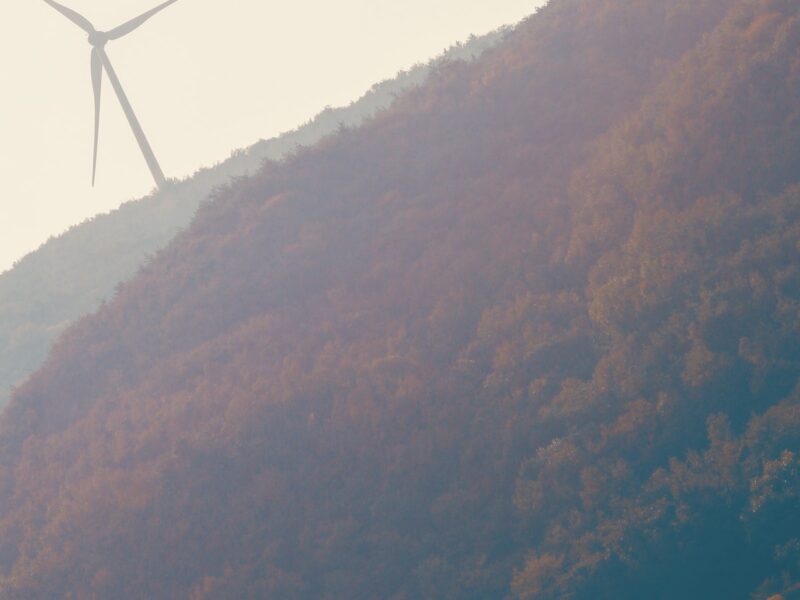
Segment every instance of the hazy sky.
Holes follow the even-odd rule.
[[[223,0],[179,0],[125,38],[108,44],[106,49],[167,177],[182,177],[228,156],[231,151],[298,126],[326,107],[350,103],[375,83],[435,55],[453,43],[516,21],[533,12],[543,0]],[[0,271],[71,225],[151,191],[153,182],[109,83],[104,77],[97,187],[90,187],[93,104],[89,70],[90,47],[83,32],[41,0],[3,0],[4,15],[0,21],[0,164],[3,190],[0,199]],[[60,0],[89,19],[100,30],[109,29],[158,4],[162,0]]]

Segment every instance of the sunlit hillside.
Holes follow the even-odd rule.
[[[446,65],[375,118],[238,180],[200,209],[193,223],[96,312],[68,329],[44,365],[17,393],[0,420],[0,597],[12,599],[78,598],[461,599],[792,599],[800,588],[800,7],[795,0],[554,0],[477,60]]]
[[[116,287],[136,273],[140,266],[189,224],[198,206],[209,199],[215,189],[226,185],[233,179],[255,172],[265,160],[280,160],[301,147],[312,145],[340,128],[357,126],[389,106],[399,94],[424,82],[430,72],[451,61],[471,60],[502,39],[505,29],[451,47],[441,56],[424,65],[418,65],[390,80],[377,84],[357,101],[346,107],[326,109],[306,125],[274,139],[260,141],[249,148],[234,152],[229,158],[182,181],[177,181],[145,198],[127,203],[111,213],[97,216],[52,239],[0,275],[0,408],[5,406],[13,389],[42,364],[53,342],[77,318],[93,311],[113,297]]]

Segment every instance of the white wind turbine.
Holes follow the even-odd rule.
[[[133,19],[117,27],[106,32],[96,30],[89,20],[78,13],[52,0],[43,0],[58,11],[88,34],[88,41],[92,45],[91,58],[91,76],[94,94],[95,114],[94,147],[92,177],[92,185],[94,185],[97,164],[102,74],[104,69],[117,96],[153,177],[158,187],[163,187],[166,181],[161,169],[105,51],[105,45],[108,41],[118,39],[133,31],[154,15],[178,0],[169,0]]]

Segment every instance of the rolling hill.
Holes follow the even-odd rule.
[[[255,171],[267,160],[277,161],[336,132],[340,127],[353,127],[373,117],[392,103],[397,95],[424,82],[430,72],[451,61],[471,60],[502,39],[505,29],[491,33],[454,46],[428,64],[415,66],[392,79],[377,84],[361,98],[347,107],[327,108],[304,126],[273,139],[260,141],[249,148],[236,151],[227,159],[212,167],[202,169],[185,180],[171,181],[168,188],[155,191],[148,197],[128,202],[110,213],[96,216],[51,239],[0,275],[0,409],[6,405],[12,390],[41,365],[54,341],[76,319],[95,310],[114,295],[116,287],[134,275],[139,268],[190,223],[199,205],[211,197],[215,189]]]
[[[661,598],[792,599],[800,588],[800,12],[795,0],[554,0],[475,61],[446,65],[380,115],[235,182],[199,210],[193,223],[93,314],[67,329],[42,368],[19,389],[0,419],[0,596],[11,599],[86,598],[632,599]]]

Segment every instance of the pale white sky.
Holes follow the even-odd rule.
[[[517,21],[544,4],[544,0],[180,0],[123,39],[111,42],[105,47],[167,177],[182,177],[227,157],[231,151],[298,126],[326,107],[350,103],[375,83],[435,55],[453,43]],[[87,218],[150,192],[153,182],[107,78],[104,82],[97,184],[91,188],[93,104],[89,70],[90,47],[83,32],[41,0],[4,0],[0,24],[0,272],[50,237]],[[110,29],[158,4],[162,0],[59,0],[88,18],[98,30]]]

